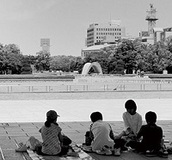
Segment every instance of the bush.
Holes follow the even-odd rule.
[[[22,70],[21,74],[32,74],[32,70],[31,65],[25,62],[24,64],[23,62]]]

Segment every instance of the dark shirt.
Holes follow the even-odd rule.
[[[160,149],[161,145],[161,142],[163,134],[162,128],[158,126],[155,124],[146,124],[148,125],[143,125],[140,130],[137,136],[138,139],[142,137],[143,137],[142,141],[141,142],[142,145],[144,146],[145,150],[156,150]]]

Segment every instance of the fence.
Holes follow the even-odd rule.
[[[119,92],[126,91],[172,91],[172,81],[155,81],[149,80],[151,81],[145,80],[146,81],[123,80],[119,80],[117,81],[109,82],[105,82],[77,83],[39,83],[39,85],[35,83],[32,85],[31,83],[19,85],[7,84],[9,85],[0,85],[0,93],[49,93],[78,92],[116,92],[121,91]]]

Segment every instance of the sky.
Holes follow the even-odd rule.
[[[81,49],[86,48],[85,43],[86,35],[86,31],[90,24],[95,23],[107,23],[111,20],[121,20],[121,25],[126,28],[126,34],[133,36],[138,36],[138,32],[142,30],[148,30],[147,22],[145,19],[147,13],[146,12],[149,8],[150,4],[153,4],[157,11],[157,16],[158,20],[155,27],[160,27],[164,28],[168,27],[172,27],[172,20],[171,16],[172,14],[172,0],[0,0],[0,43],[4,45],[9,44],[16,44],[20,49],[23,55],[34,55],[41,50],[40,43],[40,38],[50,38],[50,54],[53,56],[64,55],[81,56]]]

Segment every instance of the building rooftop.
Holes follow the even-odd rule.
[[[108,44],[106,43],[104,44],[91,46],[81,50],[85,51],[96,50],[104,49],[102,48],[108,47],[113,45],[115,44]]]

